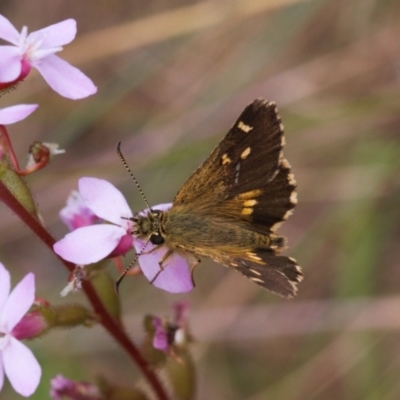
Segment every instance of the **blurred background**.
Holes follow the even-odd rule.
[[[239,400],[400,399],[400,63],[400,2],[396,0],[343,0],[127,1],[70,0],[57,2],[46,0],[1,0],[0,10],[19,30],[26,24],[30,32],[71,17],[78,21],[78,36],[59,56],[84,71],[99,86],[97,95],[75,102],[60,97],[48,87],[36,71],[12,93],[1,98],[0,108],[17,103],[37,103],[41,106],[29,119],[8,128],[22,165],[28,146],[35,140],[59,143],[68,153],[55,159],[49,167],[27,178],[49,230],[59,239],[68,231],[57,215],[80,176],[93,176],[109,180],[125,194],[134,210],[145,208],[141,196],[115,154],[118,141],[150,204],[169,202],[197,166],[209,155],[248,103],[260,96],[277,102],[286,133],[285,157],[290,161],[298,184],[299,202],[294,214],[280,230],[290,240],[287,254],[296,258],[305,275],[296,298],[288,301],[267,292],[238,274],[206,259],[195,271],[196,289],[187,295],[172,295],[150,286],[143,276],[126,278],[120,289],[127,330],[138,343],[143,336],[141,317],[147,313],[163,316],[172,315],[171,305],[179,299],[191,303],[190,326],[196,341],[191,349],[197,366],[197,398]],[[111,338],[99,327],[55,331],[29,344],[43,367],[43,379],[33,399],[48,399],[49,381],[58,372],[71,379],[91,381],[100,374],[121,385],[131,385],[139,373]],[[7,208],[1,207],[0,259],[12,272],[13,284],[32,269],[37,277],[37,294],[58,305],[65,301],[86,302],[81,294],[70,295],[66,300],[59,297],[69,275],[57,260]],[[1,398],[19,398],[7,383]],[[118,276],[112,263],[108,268],[114,278]]]

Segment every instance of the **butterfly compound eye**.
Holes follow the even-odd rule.
[[[164,243],[165,241],[162,235],[160,234],[154,234],[150,236],[150,242],[155,245],[160,245]]]

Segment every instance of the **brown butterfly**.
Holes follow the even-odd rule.
[[[159,263],[161,272],[164,267],[168,268],[166,260],[175,250],[183,250],[197,256],[207,256],[224,265],[235,269],[256,283],[282,296],[291,297],[296,294],[298,282],[302,280],[302,271],[293,258],[279,255],[285,247],[285,238],[276,234],[276,230],[292,213],[297,202],[296,183],[289,164],[283,157],[283,149],[285,142],[282,125],[275,103],[259,98],[246,107],[231,129],[205,162],[198,168],[186,182],[176,196],[170,209],[166,211],[149,209],[147,214],[135,214],[132,220],[134,224],[133,234],[136,238],[150,242],[154,245],[166,245],[170,249]],[[124,273],[117,283],[123,278]]]

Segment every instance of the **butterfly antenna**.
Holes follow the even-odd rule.
[[[137,180],[131,171],[122,153],[120,148],[121,146],[121,140],[117,145],[117,153],[122,163],[130,175],[138,189],[148,209],[150,209],[149,203],[148,202]],[[123,277],[129,269],[131,267],[132,263],[131,264],[128,268],[127,268],[119,279],[118,278],[117,284],[118,286],[118,283]],[[136,260],[133,262],[136,262],[137,258]]]
[[[136,256],[132,261],[125,269],[120,275],[116,281],[115,285],[115,289],[118,295],[119,291],[119,286],[122,281],[128,272],[136,262],[147,246],[150,240],[149,238],[145,244],[142,249],[140,253],[136,254]]]

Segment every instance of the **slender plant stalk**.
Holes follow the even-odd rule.
[[[133,360],[137,365],[152,387],[160,400],[168,400],[168,397],[156,374],[154,372],[127,335],[123,328],[107,311],[97,294],[93,286],[90,281],[83,281],[83,289],[94,309],[100,318],[100,322],[103,326],[118,342],[128,353]],[[7,188],[4,183],[0,181],[0,200],[14,212],[52,251],[55,240],[52,236],[35,216],[29,213]],[[75,265],[58,257],[67,269],[71,272],[75,269]]]

